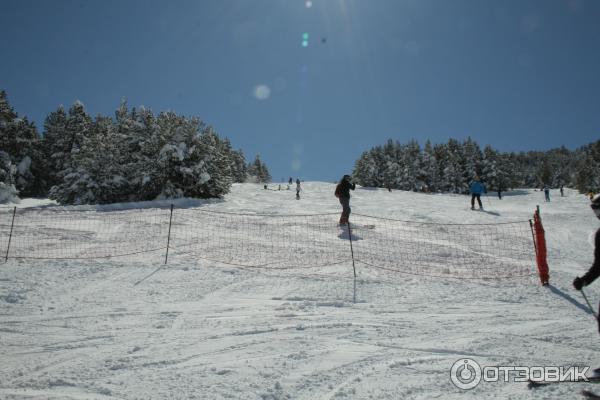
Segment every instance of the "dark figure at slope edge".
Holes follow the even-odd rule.
[[[576,277],[573,282],[573,286],[578,290],[582,290],[583,286],[586,286],[592,283],[600,274],[600,229],[598,229],[595,235],[595,239],[594,260],[592,265],[589,269],[587,273],[581,277]],[[600,219],[600,194],[598,194],[593,197],[591,204],[591,207],[597,218]],[[600,319],[598,320],[599,326],[599,332],[600,330]]]
[[[350,190],[355,190],[356,185],[352,182],[349,175],[344,175],[340,181],[336,189],[336,194],[343,209],[339,222],[340,225],[344,225],[348,224],[351,211],[350,204]]]

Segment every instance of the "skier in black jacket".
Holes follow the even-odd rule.
[[[595,240],[594,261],[592,265],[586,274],[581,277],[576,277],[574,281],[573,280],[573,285],[577,290],[581,290],[583,286],[586,286],[592,283],[600,274],[600,229],[597,229],[595,236]],[[600,219],[600,193],[599,195],[594,196],[592,200],[591,207],[598,219]],[[600,318],[599,321],[599,332],[600,330]]]
[[[351,182],[351,179],[349,175],[344,175],[339,184],[340,186],[339,201],[343,208],[343,210],[339,222],[340,225],[348,224],[349,218],[351,212],[350,203],[350,190],[355,190],[355,184]]]

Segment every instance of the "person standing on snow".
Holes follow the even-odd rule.
[[[479,176],[475,175],[473,181],[469,185],[469,189],[472,195],[471,200],[471,209],[474,210],[475,199],[477,199],[478,204],[480,210],[483,210],[482,202],[480,197],[482,193],[487,193],[486,187],[480,180]]]
[[[297,178],[296,183],[296,199],[300,199],[301,183],[299,178]]]
[[[544,186],[543,190],[545,195],[545,200],[546,202],[550,202],[550,190],[548,186]]]
[[[350,203],[350,190],[355,190],[355,184],[351,181],[351,177],[348,175],[344,175],[336,188],[336,194],[343,209],[339,222],[340,225],[344,225],[348,224],[349,220],[349,216],[351,212]]]
[[[582,286],[587,286],[593,282],[600,274],[600,227],[596,232],[595,236],[595,240],[594,259],[593,263],[586,274],[581,277],[576,277],[573,282],[573,286],[574,286],[576,290],[582,290]],[[597,218],[600,219],[600,194],[598,194],[592,198],[591,207]],[[600,331],[600,319],[598,319],[599,327],[599,333]]]

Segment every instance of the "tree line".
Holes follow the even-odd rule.
[[[184,117],[172,111],[161,112],[157,116],[148,108],[129,108],[123,100],[112,118],[101,114],[92,119],[78,100],[66,112],[63,105],[46,116],[42,136],[26,117],[20,118],[10,105],[5,91],[0,91],[0,203],[20,197],[48,197],[62,204],[96,204],[184,197],[208,198],[221,197],[228,193],[233,182],[271,182],[271,177],[267,167],[257,154],[253,162],[247,163],[242,150],[234,150],[228,138],[222,139],[213,128],[196,117]]]
[[[469,183],[476,174],[485,182],[489,190],[507,190],[513,188],[539,188],[545,186],[557,188],[564,185],[575,188],[584,193],[593,192],[600,192],[600,140],[572,151],[563,147],[546,151],[510,152],[500,152],[487,145],[483,149],[470,137],[461,142],[455,139],[449,139],[447,143],[434,144],[428,140],[422,148],[417,141],[412,140],[405,144],[390,140],[363,153],[355,163],[353,177],[359,185],[413,191],[467,193]]]

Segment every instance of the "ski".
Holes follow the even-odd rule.
[[[528,383],[528,388],[531,389],[542,387],[555,384],[566,383],[600,383],[600,376],[598,377],[591,377],[586,379],[582,379],[573,381],[565,380],[567,381],[537,381],[529,380]]]
[[[593,399],[600,400],[600,395],[597,394],[591,391],[586,390],[582,390],[581,393],[585,398],[589,399]]]

